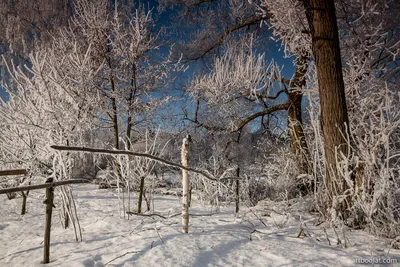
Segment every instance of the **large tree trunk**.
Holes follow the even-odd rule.
[[[323,134],[326,165],[326,182],[331,200],[332,201],[334,196],[341,195],[345,188],[344,182],[337,172],[337,160],[335,155],[348,154],[350,149],[348,145],[345,137],[349,132],[349,122],[346,103],[345,92],[342,70],[338,31],[336,19],[334,0],[303,0],[312,38],[312,49],[317,69],[319,88],[321,115],[321,125]]]

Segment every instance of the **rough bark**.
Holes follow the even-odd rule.
[[[339,40],[334,1],[332,0],[303,0],[312,39],[312,49],[317,69],[319,88],[321,115],[321,125],[323,134],[326,165],[326,182],[331,200],[333,196],[340,195],[344,190],[344,184],[337,172],[337,166],[336,153],[347,155],[350,149],[344,136],[348,133],[349,126],[342,69]]]

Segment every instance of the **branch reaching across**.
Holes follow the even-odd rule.
[[[167,160],[150,154],[130,151],[120,150],[98,149],[94,148],[84,147],[62,146],[52,145],[51,148],[62,151],[76,151],[94,153],[106,154],[121,155],[135,156],[142,157],[146,157],[159,162],[163,164],[180,168],[189,171],[197,173],[201,175],[210,180],[219,182],[220,181],[230,179],[242,179],[239,177],[224,177],[220,179],[213,176],[209,174],[204,171],[189,167],[186,167],[180,164],[173,162]]]

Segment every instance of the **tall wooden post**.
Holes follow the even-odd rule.
[[[54,194],[53,190],[54,191],[53,187],[48,187],[50,188],[46,188],[46,199],[44,202],[46,205],[46,220],[45,224],[44,245],[44,254],[43,263],[45,264],[50,262],[50,237],[51,225],[52,213]],[[52,183],[54,178],[50,178],[46,180],[46,183]]]
[[[23,199],[21,211],[21,215],[25,215],[26,213],[26,205],[27,199],[29,192],[28,190],[26,193],[23,191],[21,191],[21,192]]]
[[[189,215],[189,175],[187,170],[182,169],[182,185],[183,189],[182,196],[182,232],[184,233],[188,233]],[[183,139],[182,150],[181,152],[182,164],[185,168],[186,167],[188,166],[189,154],[189,145],[191,141],[191,138],[189,134],[187,137]]]

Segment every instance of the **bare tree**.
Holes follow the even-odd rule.
[[[214,69],[218,68],[216,60],[209,62],[212,57],[219,54],[227,54],[226,47],[235,43],[237,47],[251,36],[255,40],[259,35],[262,40],[253,44],[257,51],[266,51],[265,44],[269,40],[267,21],[275,19],[275,13],[266,11],[261,5],[261,1],[193,1],[165,0],[160,2],[163,9],[173,6],[180,6],[182,11],[179,15],[179,19],[187,21],[187,25],[193,29],[188,37],[182,39],[190,42],[181,41],[176,47],[185,62],[189,62],[201,59]],[[282,77],[275,79],[276,82],[281,83],[279,90],[266,93],[261,91],[251,95],[244,93],[236,95],[232,103],[244,102],[240,104],[243,111],[242,120],[236,128],[215,126],[200,120],[198,115],[203,112],[200,108],[196,111],[195,118],[190,120],[198,125],[213,131],[237,131],[249,123],[260,122],[260,128],[269,127],[266,122],[280,111],[287,111],[288,132],[290,137],[292,151],[296,156],[299,172],[305,174],[311,174],[309,159],[309,152],[302,124],[302,104],[303,94],[302,90],[306,83],[305,75],[307,70],[310,53],[299,50],[296,54],[297,58],[295,73],[291,79]],[[272,100],[288,97],[284,104]],[[286,29],[279,28],[280,34],[285,35]],[[254,110],[254,102],[258,103],[258,109]],[[276,84],[270,83],[268,87],[276,87]],[[268,74],[274,76],[273,72]],[[244,118],[246,113],[248,117]]]

